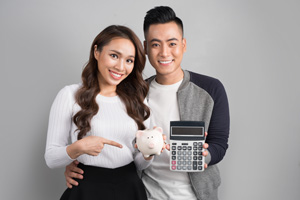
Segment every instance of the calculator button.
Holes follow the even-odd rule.
[[[180,165],[182,164],[182,161],[178,161],[177,164]]]
[[[187,147],[185,146],[183,146],[183,150],[187,150]]]
[[[193,156],[193,160],[197,160],[197,156]]]
[[[202,161],[198,161],[198,165],[202,165]]]
[[[202,152],[200,151],[199,150],[198,155],[202,155]]]
[[[202,142],[198,142],[198,145],[201,146],[202,146]]]
[[[197,155],[198,154],[196,150],[195,152],[194,150],[193,155]]]
[[[182,161],[184,162],[181,164],[186,165],[186,161]]]
[[[172,170],[176,170],[176,166],[172,166]]]
[[[177,166],[177,170],[181,170],[181,166]]]
[[[172,160],[176,160],[176,156],[172,156]]]
[[[197,161],[193,161],[193,170],[197,170]]]
[[[176,155],[176,151],[172,151],[172,155]]]
[[[190,151],[188,151],[188,155],[192,155],[192,152]]]
[[[172,165],[176,165],[176,161],[172,161]]]
[[[188,160],[191,160],[192,158],[192,156],[188,156]]]
[[[190,146],[188,146],[188,150],[192,150],[192,147]]]
[[[190,166],[188,166],[187,169],[190,170],[193,168]]]
[[[177,154],[180,155],[183,153],[180,151],[178,151]]]
[[[202,170],[202,166],[200,166],[199,165],[198,170]]]
[[[192,165],[192,162],[190,161],[188,161],[188,165]]]
[[[180,146],[177,147],[178,150],[182,150],[182,147]]]
[[[187,152],[185,151],[183,151],[183,155],[186,155]]]
[[[196,144],[197,146],[197,142],[193,142],[194,147]]]
[[[198,156],[198,160],[202,160],[202,156]]]
[[[194,146],[193,149],[194,150],[198,150],[198,148]]]
[[[176,150],[176,146],[172,146],[172,150]]]
[[[185,170],[186,170],[186,166],[183,166],[182,169]]]
[[[183,158],[180,156],[179,155],[177,159],[180,160]]]

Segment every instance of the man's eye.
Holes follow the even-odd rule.
[[[170,43],[170,46],[176,46],[178,44],[174,43]]]
[[[152,47],[158,47],[160,45],[158,44],[152,44]]]
[[[109,55],[114,58],[118,58],[118,55],[114,54]]]

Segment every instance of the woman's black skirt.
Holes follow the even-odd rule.
[[[133,162],[125,166],[114,169],[112,169],[97,167],[84,165],[80,163],[78,166],[80,168],[84,171],[84,179],[74,179],[80,184],[77,186],[73,186],[72,189],[66,189],[62,196],[60,200],[147,200],[146,192],[143,184],[140,178],[138,177],[135,165]]]

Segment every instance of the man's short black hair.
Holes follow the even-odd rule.
[[[155,24],[162,24],[170,22],[175,22],[182,31],[182,37],[183,35],[183,24],[181,19],[177,17],[173,9],[167,6],[158,6],[148,11],[144,19],[144,23],[143,27],[144,31],[145,39],[149,29],[150,25]]]

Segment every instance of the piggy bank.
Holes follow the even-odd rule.
[[[145,156],[143,157],[148,157],[153,154],[160,155],[162,148],[164,143],[162,133],[162,129],[163,128],[157,127],[153,129],[142,130],[138,130],[136,133],[136,143],[140,152]]]

